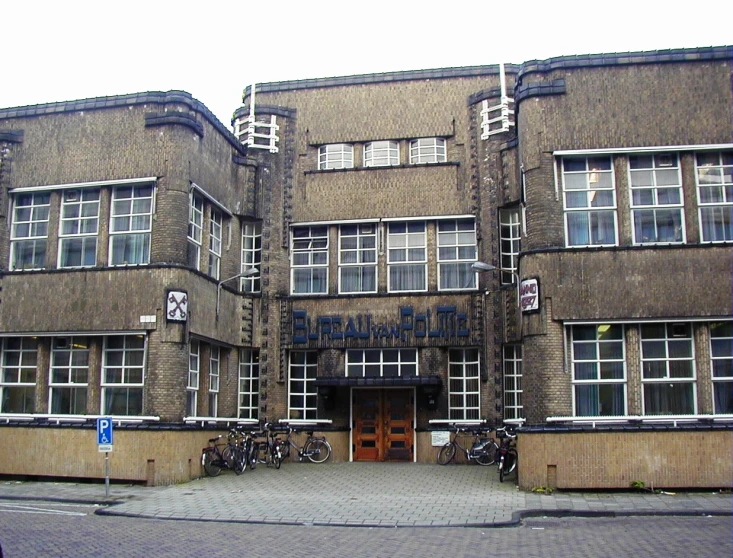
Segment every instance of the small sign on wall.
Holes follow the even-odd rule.
[[[188,315],[188,297],[186,292],[182,291],[168,291],[166,298],[166,319],[170,322],[186,322]]]
[[[437,447],[441,447],[449,442],[450,442],[450,431],[432,431],[431,434],[431,445]]]
[[[520,297],[522,313],[538,312],[540,308],[539,303],[540,298],[539,285],[539,280],[536,278],[529,278],[521,281],[520,293]]]

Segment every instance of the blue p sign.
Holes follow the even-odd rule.
[[[112,419],[108,417],[101,417],[97,419],[97,437],[99,445],[111,445],[113,442],[113,432]]]

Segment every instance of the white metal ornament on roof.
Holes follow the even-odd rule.
[[[510,128],[515,126],[514,98],[508,97],[506,90],[506,82],[503,62],[500,66],[500,101],[498,105],[489,106],[487,99],[482,101],[481,119],[482,134],[480,139],[488,139],[490,136],[508,131]]]
[[[275,115],[270,115],[270,122],[262,121],[257,121],[255,115],[255,84],[251,85],[250,104],[250,111],[248,116],[235,119],[234,126],[234,135],[244,144],[251,148],[260,149],[267,149],[272,153],[276,153],[280,150],[277,145],[279,139],[277,132],[279,129]]]

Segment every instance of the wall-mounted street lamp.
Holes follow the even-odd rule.
[[[239,278],[251,277],[257,275],[259,272],[258,268],[249,268],[244,271],[226,279],[222,280],[217,283],[216,315],[218,319],[219,312],[220,302],[220,296],[221,288],[223,284],[232,280]]]
[[[513,276],[516,287],[516,301],[518,306],[521,306],[520,293],[520,281],[518,273],[514,270],[511,269],[499,268],[495,266],[481,261],[477,261],[472,264],[471,267],[475,272],[484,272],[497,271],[511,274]]]

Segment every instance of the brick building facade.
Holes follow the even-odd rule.
[[[733,404],[733,217],[733,62],[730,46],[673,51],[557,58],[520,64],[429,70],[261,84],[247,88],[229,133],[200,102],[181,92],[151,93],[0,110],[0,218],[2,393],[0,440],[42,426],[78,433],[88,416],[113,415],[131,448],[137,447],[140,423],[172,442],[185,435],[191,447],[173,456],[161,449],[128,474],[151,481],[150,460],[160,464],[153,483],[195,476],[196,453],[208,430],[248,421],[310,422],[327,431],[337,460],[434,461],[433,433],[449,421],[526,421],[521,450],[533,467],[519,471],[527,483],[572,485],[560,456],[532,452],[560,430],[594,435],[595,429],[722,429],[729,441]],[[718,475],[685,482],[716,486],[732,475],[729,465]],[[162,472],[161,460],[184,462]],[[0,473],[19,473],[16,463]],[[481,273],[482,262],[498,269]],[[611,484],[623,487],[623,473]]]

